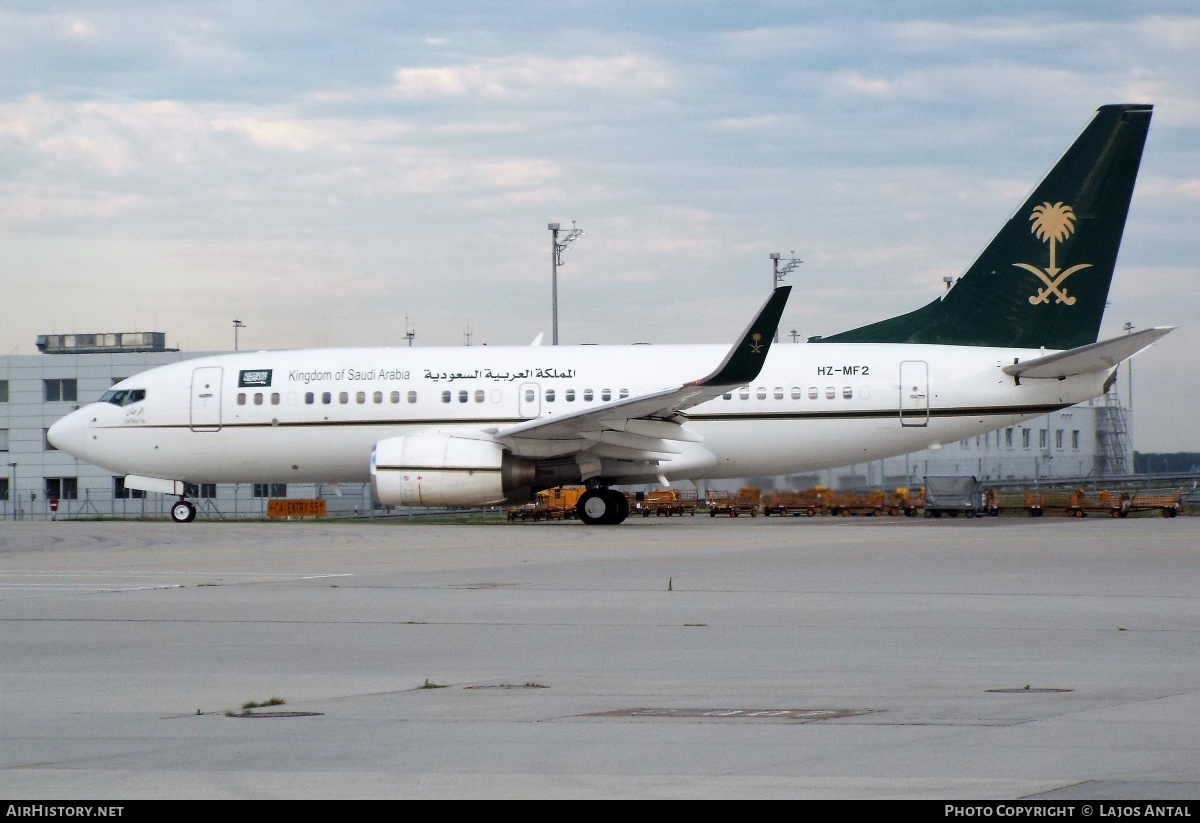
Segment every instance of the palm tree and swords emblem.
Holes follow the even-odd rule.
[[[1056,247],[1074,233],[1076,216],[1071,206],[1060,202],[1053,204],[1045,202],[1033,208],[1030,218],[1032,222],[1031,231],[1038,239],[1050,244],[1050,265],[1044,270],[1028,263],[1014,263],[1013,265],[1035,274],[1045,285],[1036,295],[1029,297],[1029,302],[1034,305],[1048,302],[1052,295],[1058,304],[1074,305],[1077,298],[1068,295],[1063,283],[1073,274],[1092,265],[1087,263],[1077,264],[1064,270],[1057,268]]]

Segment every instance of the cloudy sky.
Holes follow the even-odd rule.
[[[161,2],[55,3],[8,0],[0,9],[0,266],[3,352],[32,353],[37,333],[162,330],[171,345],[194,351],[232,349],[234,319],[242,320],[241,348],[405,344],[406,321],[420,345],[517,345],[551,332],[549,221],[584,228],[558,273],[561,342],[726,342],[738,333],[771,286],[770,251],[804,260],[786,281],[797,286],[783,321],[784,338],[829,334],[925,304],[968,265],[1103,103],[1153,103],[1155,112],[1102,334],[1119,334],[1123,325],[1181,327],[1134,361],[1135,447],[1141,451],[1200,450],[1200,9],[1192,2],[701,2],[396,2]]]

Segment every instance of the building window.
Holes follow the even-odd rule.
[[[113,495],[114,499],[141,499],[145,497],[145,491],[138,489],[130,489],[125,487],[125,478],[122,476],[115,476],[112,478],[113,484]]]
[[[1055,445],[1056,449],[1061,450],[1064,448],[1064,430],[1055,430]]]
[[[216,484],[212,483],[196,484],[186,483],[184,489],[185,496],[197,499],[216,499]]]
[[[68,500],[73,500],[77,499],[78,485],[78,479],[74,477],[48,478],[44,478],[44,491],[47,498],[54,498]]]
[[[8,379],[0,380],[0,402],[7,403],[8,401]]]
[[[57,450],[55,446],[49,441],[48,436],[48,428],[43,428],[43,451],[53,451]]]
[[[1006,447],[1010,449],[1013,448],[1013,435],[1014,431],[1012,427],[1005,429],[1005,443]]]
[[[287,483],[255,483],[253,486],[253,498],[283,498],[287,496]]]
[[[48,402],[62,401],[73,402],[77,400],[77,381],[73,378],[68,379],[44,379],[44,400]]]
[[[1022,428],[1022,447],[1025,449],[1029,449],[1031,446],[1031,430],[1027,428]]]
[[[9,429],[0,429],[0,452],[9,452]]]
[[[1072,448],[1074,450],[1080,450],[1080,430],[1073,430],[1071,438]]]
[[[6,476],[5,478],[0,478],[0,500],[6,501],[10,499],[9,494],[9,480]]]
[[[1048,429],[1039,429],[1039,449],[1046,449],[1048,446]]]

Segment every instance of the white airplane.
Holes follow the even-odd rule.
[[[1113,383],[1118,364],[1172,330],[1163,326],[1096,342],[1152,110],[1150,105],[1105,105],[952,290],[917,311],[800,345],[771,346],[790,288],[777,288],[732,348],[707,345],[321,349],[227,354],[158,367],[120,382],[98,400],[54,423],[48,435],[55,448],[122,475],[128,488],[176,495],[172,519],[188,523],[197,512],[185,495],[187,484],[230,482],[368,482],[382,505],[467,506],[526,500],[538,489],[582,482],[590,488],[579,498],[577,517],[586,524],[619,524],[629,509],[615,485],[799,473],[904,454],[1010,425],[1099,396]]]

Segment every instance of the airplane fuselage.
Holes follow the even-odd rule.
[[[153,369],[115,385],[112,392],[144,392],[142,399],[92,403],[57,425],[57,436],[76,456],[117,473],[198,482],[368,482],[371,448],[385,438],[431,430],[481,432],[676,386],[714,367],[726,350],[718,345],[633,346],[378,348],[247,352],[189,360]],[[927,448],[1009,425],[1100,395],[1110,371],[1052,380],[1017,380],[1001,371],[1002,366],[1044,355],[1042,350],[907,344],[805,344],[773,346],[756,381],[688,410],[686,428],[700,436],[698,442],[678,443],[675,455],[612,480],[626,483],[789,474],[856,463]]]

